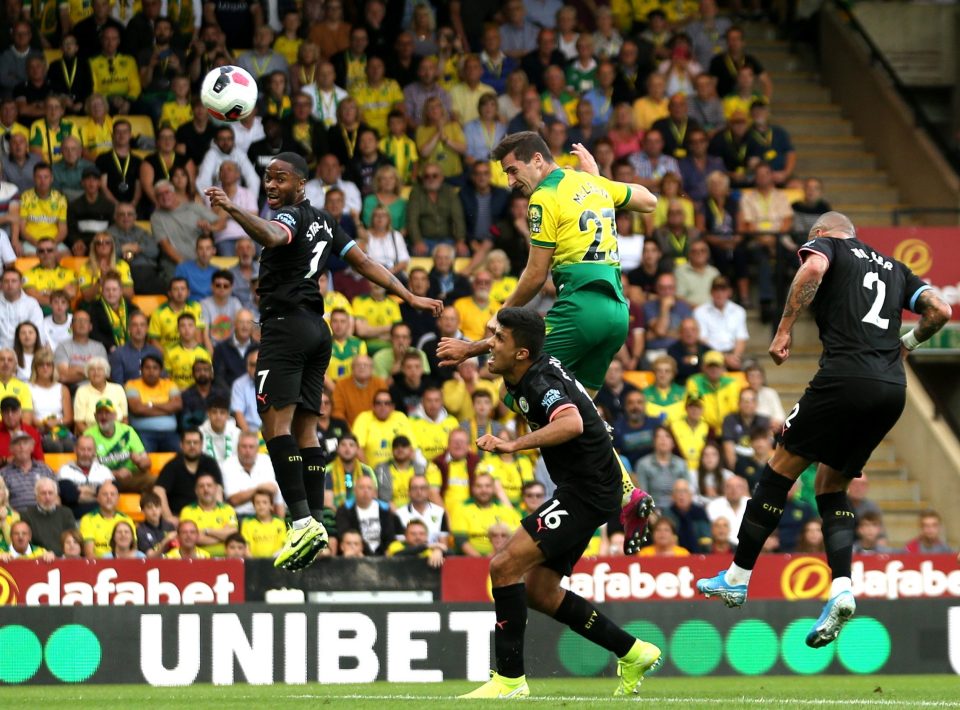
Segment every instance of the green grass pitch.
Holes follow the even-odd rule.
[[[610,708],[632,703],[650,707],[686,709],[752,708],[844,708],[960,708],[960,677],[943,675],[915,676],[699,677],[648,678],[639,695],[629,699],[611,698],[617,679],[530,679],[532,697],[518,702],[535,707],[580,709],[589,708]],[[96,708],[203,709],[292,707],[361,710],[429,710],[491,705],[490,701],[457,701],[454,697],[477,686],[461,680],[435,684],[402,684],[381,682],[363,685],[247,686],[214,687],[207,685],[166,689],[139,686],[41,686],[0,688],[0,708],[72,707],[92,710]]]

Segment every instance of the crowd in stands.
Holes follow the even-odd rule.
[[[772,77],[747,50],[743,32],[710,1],[677,3],[613,3],[612,9],[551,0],[453,2],[305,0],[300,4],[235,1],[35,4],[12,0],[0,10],[8,29],[0,34],[0,452],[1,558],[272,556],[283,543],[285,508],[259,432],[257,405],[258,248],[234,221],[205,202],[203,188],[219,184],[238,206],[268,217],[261,178],[272,156],[291,149],[305,156],[313,173],[305,188],[369,254],[420,294],[442,299],[447,306],[437,320],[403,306],[332,257],[319,280],[334,341],[319,432],[329,455],[327,509],[332,555],[418,555],[436,567],[447,554],[490,556],[553,490],[537,453],[516,456],[479,453],[474,441],[485,432],[515,438],[525,426],[501,401],[499,384],[477,360],[441,368],[436,353],[440,337],[482,338],[486,323],[516,286],[529,250],[526,197],[508,192],[506,177],[489,153],[508,132],[539,130],[562,168],[577,168],[570,146],[580,141],[595,155],[602,176],[645,185],[661,197],[655,213],[616,215],[624,288],[630,303],[631,329],[597,399],[621,455],[664,512],[643,555],[731,551],[750,489],[772,452],[772,434],[785,420],[779,397],[747,354],[747,310],[772,317],[776,259],[792,250],[827,206],[819,179],[796,177],[796,152],[786,131],[771,120]],[[196,94],[207,70],[233,63],[246,68],[261,86],[258,110],[238,123],[216,124]],[[808,493],[799,485],[771,551],[820,547]],[[618,554],[623,535],[613,521],[598,533],[587,554]],[[882,524],[869,509],[861,518],[863,549],[882,544]],[[935,550],[940,531],[927,516],[916,549]],[[545,314],[556,296],[550,281],[531,306]],[[651,373],[642,387],[630,383],[639,370]]]

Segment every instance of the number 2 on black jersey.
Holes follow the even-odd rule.
[[[889,325],[889,318],[880,318],[880,312],[884,304],[886,293],[886,285],[876,272],[869,272],[864,275],[862,286],[868,290],[872,290],[876,288],[877,294],[873,303],[868,312],[863,316],[861,321],[873,325],[883,330],[887,329]]]

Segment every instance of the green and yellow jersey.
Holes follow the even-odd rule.
[[[134,543],[136,543],[136,525],[130,517],[121,512],[117,511],[110,517],[104,517],[98,507],[93,511],[84,515],[79,521],[79,530],[84,542],[92,541],[94,545],[94,554],[98,559],[111,551],[110,542],[114,527],[121,522],[127,523],[134,532]]]
[[[220,530],[227,527],[234,528],[240,528],[234,508],[228,504],[218,503],[210,510],[204,510],[197,502],[184,507],[180,513],[180,521],[190,520],[194,522],[201,533],[206,529]],[[213,557],[223,557],[225,553],[224,543],[217,543],[198,547]]]
[[[338,381],[352,374],[352,363],[356,357],[367,354],[367,347],[364,341],[354,336],[349,336],[342,343],[334,339],[331,348],[331,357],[327,372],[332,380]]]
[[[200,344],[190,348],[185,348],[180,342],[165,351],[164,358],[164,367],[169,374],[171,379],[181,392],[194,385],[193,370],[195,362],[200,360],[212,363],[211,355]]]
[[[273,558],[282,547],[285,541],[287,527],[283,519],[274,516],[268,521],[262,521],[256,518],[245,519],[242,523],[240,532],[247,542],[251,557],[258,558]]]
[[[180,315],[184,313],[190,313],[195,317],[198,330],[204,329],[205,325],[202,319],[202,312],[199,302],[188,300],[183,308],[177,311],[170,307],[169,303],[164,303],[151,314],[148,331],[148,337],[158,341],[165,352],[179,343],[179,334],[177,322]],[[82,273],[80,282],[81,288],[85,285]]]
[[[624,303],[620,272],[620,261],[614,210],[624,207],[631,198],[630,186],[578,171],[557,169],[550,173],[532,193],[528,209],[528,224],[533,246],[554,249],[551,272],[560,300],[588,284],[599,281],[607,284],[619,300]]]

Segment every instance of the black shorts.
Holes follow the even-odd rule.
[[[558,489],[553,497],[540,506],[535,512],[522,520],[522,525],[541,549],[545,558],[544,566],[568,577],[590,542],[596,530],[610,519],[611,511],[600,510],[589,504],[578,494],[568,489]]]
[[[905,386],[881,381],[855,378],[815,377],[785,420],[781,442],[789,452],[807,459],[825,464],[852,478],[860,477],[863,468],[874,450],[898,420],[905,406]]]
[[[321,315],[303,311],[296,311],[288,314],[271,317],[261,324],[261,341],[255,381],[258,411],[262,413],[271,407],[278,409],[293,404],[306,411],[319,414],[324,384],[324,378],[331,356],[332,340],[330,330]]]

